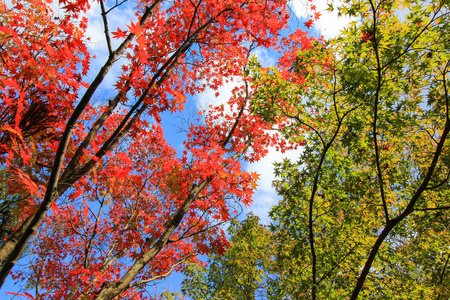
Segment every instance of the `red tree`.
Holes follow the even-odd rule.
[[[25,196],[16,209],[20,224],[0,249],[0,258],[3,264],[0,279],[2,284],[29,241],[34,236],[32,269],[16,272],[15,277],[29,280],[35,287],[37,298],[74,299],[79,298],[112,299],[117,296],[140,299],[146,283],[165,276],[199,253],[222,252],[227,243],[224,234],[218,225],[228,220],[240,203],[249,204],[257,176],[242,170],[240,160],[255,161],[265,154],[269,145],[286,146],[267,130],[273,126],[250,113],[247,105],[252,96],[245,69],[250,51],[256,47],[271,47],[278,43],[278,33],[287,23],[286,1],[214,0],[139,1],[135,8],[138,21],[119,28],[108,28],[109,13],[126,2],[99,2],[109,56],[91,83],[81,82],[91,61],[83,37],[87,22],[81,15],[90,7],[86,0],[70,1],[60,0],[65,12],[59,17],[50,9],[49,2],[32,0],[25,2],[2,3],[0,56],[2,61],[0,89],[0,155],[1,163],[13,176],[9,190]],[[178,153],[166,143],[161,123],[161,112],[182,110],[186,97],[210,88],[216,89],[232,77],[242,77],[242,84],[235,88],[225,110],[224,105],[213,107],[195,124],[190,124],[183,153]],[[102,81],[121,56],[127,58],[115,85],[115,95],[105,103],[93,106],[92,101]],[[114,50],[111,39],[120,40],[120,45]]]

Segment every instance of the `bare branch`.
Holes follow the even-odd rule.
[[[100,0],[101,13],[103,21],[104,27],[104,31],[108,49],[110,57],[113,53],[113,49],[112,48],[110,35],[109,31],[108,24],[107,16],[105,11],[104,2],[103,0]]]

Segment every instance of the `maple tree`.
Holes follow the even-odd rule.
[[[11,176],[7,183],[10,193],[22,196],[14,211],[18,223],[0,247],[0,281],[2,285],[29,242],[32,262],[29,268],[21,268],[13,272],[13,279],[26,281],[38,299],[111,299],[118,297],[133,299],[145,298],[145,285],[180,268],[188,261],[195,261],[197,253],[222,253],[227,244],[224,233],[218,226],[240,211],[240,203],[249,205],[258,175],[242,171],[241,160],[256,161],[266,154],[268,145],[276,145],[283,150],[292,147],[271,131],[274,125],[251,112],[248,107],[253,94],[246,67],[251,51],[257,47],[280,46],[278,34],[287,24],[286,1],[212,0],[141,1],[131,4],[126,1],[99,1],[108,55],[90,83],[85,81],[91,59],[84,37],[88,22],[84,15],[91,5],[87,0],[60,0],[60,10],[51,7],[52,1],[31,0],[23,1],[1,2],[0,43],[1,70],[0,95],[0,163]],[[188,97],[209,88],[215,89],[232,78],[241,78],[226,105],[218,105],[200,113],[201,117],[188,125],[184,149],[179,153],[166,142],[161,122],[162,112],[180,112]],[[117,77],[113,97],[95,102],[93,97],[101,91],[101,84],[115,64],[121,64],[121,72]],[[125,6],[135,11],[136,20],[112,29],[110,13]],[[292,37],[306,40],[306,35],[300,32]]]
[[[450,124],[449,111],[449,55],[450,3],[446,1],[426,1],[348,0],[337,8],[342,13],[359,19],[350,24],[340,36],[330,41],[315,40],[313,50],[287,52],[275,68],[261,68],[256,61],[253,68],[257,94],[252,100],[252,110],[266,121],[281,124],[280,131],[293,142],[305,141],[298,160],[284,160],[276,165],[277,180],[274,185],[282,199],[271,211],[274,232],[279,243],[288,246],[288,251],[280,252],[277,258],[279,265],[290,265],[291,274],[289,280],[298,284],[280,283],[280,287],[296,298],[324,299],[347,298],[378,299],[449,298],[449,284],[449,179],[450,169],[448,153]]]

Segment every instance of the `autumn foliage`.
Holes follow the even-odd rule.
[[[284,142],[276,133],[278,120],[265,120],[251,112],[248,105],[253,96],[252,81],[246,68],[252,51],[259,47],[290,47],[288,42],[279,40],[278,33],[287,25],[286,1],[211,0],[189,1],[140,1],[133,4],[99,0],[107,55],[100,58],[103,64],[90,81],[86,77],[92,59],[87,49],[85,12],[93,5],[87,1],[60,1],[58,8],[49,1],[32,0],[0,4],[0,53],[1,65],[0,98],[0,162],[7,174],[8,193],[22,195],[14,212],[19,224],[2,244],[0,255],[3,265],[0,276],[2,284],[28,244],[31,268],[14,270],[13,278],[30,283],[38,299],[111,299],[118,296],[133,299],[144,298],[145,285],[183,267],[186,261],[195,261],[198,253],[222,253],[228,244],[219,225],[242,210],[241,204],[249,206],[258,175],[243,171],[241,161],[257,161],[266,154],[269,145],[283,150],[298,146]],[[192,97],[208,88],[216,89],[233,78],[238,83],[227,103],[211,107],[192,122],[184,125],[186,137],[180,152],[165,141],[162,120],[164,112],[178,113]],[[110,13],[125,7],[134,9],[136,19],[112,29]],[[122,64],[114,86],[100,86],[114,64]],[[311,47],[310,40],[301,31],[294,36],[305,47]],[[104,100],[97,96],[105,88],[115,91]]]
[[[328,7],[356,19],[334,40],[310,37],[304,30],[290,30],[287,0],[146,0],[136,1],[39,0],[0,2],[0,186],[1,202],[0,287],[8,276],[27,285],[22,295],[37,299],[149,299],[145,286],[191,264],[186,273],[195,279],[184,283],[191,289],[187,294],[203,294],[205,284],[221,283],[218,293],[232,297],[240,293],[280,298],[394,298],[407,291],[407,297],[443,299],[448,296],[449,186],[450,171],[449,146],[449,1],[345,0],[335,7],[331,0]],[[282,200],[272,208],[270,232],[254,216],[241,223],[232,220],[230,248],[222,226],[250,205],[259,175],[245,171],[244,163],[259,161],[272,146],[281,152],[302,146],[297,159],[277,163],[275,172],[279,179],[273,183]],[[219,98],[219,88],[232,80],[234,87],[225,102],[189,113],[183,109],[195,107],[197,95],[210,90]],[[104,53],[95,58],[89,47],[87,15],[96,11],[102,26]],[[171,114],[181,117],[179,144],[171,146],[167,121]],[[196,264],[198,254],[209,254],[217,264],[205,273]],[[270,68],[253,54],[269,49],[278,63]],[[306,1],[312,14],[303,26],[310,28],[321,15],[312,1]],[[248,281],[224,282],[221,267]],[[124,11],[134,13],[129,21],[116,17]],[[216,296],[211,288],[205,295]]]

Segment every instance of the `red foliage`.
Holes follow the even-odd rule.
[[[113,30],[112,37],[123,41],[122,46],[110,50],[110,58],[97,76],[101,81],[120,55],[127,60],[114,86],[116,95],[108,101],[94,103],[92,99],[99,83],[84,84],[82,80],[88,69],[90,58],[83,35],[88,21],[79,16],[89,8],[88,0],[60,1],[65,12],[61,18],[55,16],[47,2],[33,0],[19,4],[14,2],[2,16],[0,57],[2,61],[0,88],[0,162],[13,176],[12,192],[28,196],[26,205],[19,205],[17,211],[21,222],[38,215],[37,205],[45,208],[42,222],[30,251],[34,261],[31,270],[17,272],[15,276],[38,286],[40,299],[64,299],[109,293],[130,299],[143,299],[142,289],[146,283],[183,267],[184,262],[196,259],[196,253],[223,252],[228,245],[220,224],[230,219],[230,211],[236,211],[240,204],[250,205],[258,176],[242,170],[241,161],[257,161],[266,154],[269,145],[285,149],[292,147],[268,130],[275,124],[268,124],[248,110],[248,101],[252,96],[243,73],[249,54],[249,46],[272,47],[278,44],[278,32],[286,26],[288,18],[285,1],[208,0],[200,1],[177,0],[158,5],[158,1],[141,1],[136,6],[137,21]],[[161,124],[162,113],[181,111],[188,97],[209,88],[216,89],[231,77],[240,77],[244,83],[236,88],[227,104],[213,107],[196,123],[190,124],[183,152],[179,153],[166,142]],[[291,37],[298,42],[280,62],[288,64],[295,51],[300,51],[312,41],[299,31]],[[54,186],[50,185],[50,171],[59,175]],[[66,145],[63,141],[67,133],[70,138]],[[61,174],[56,163],[61,158]]]

